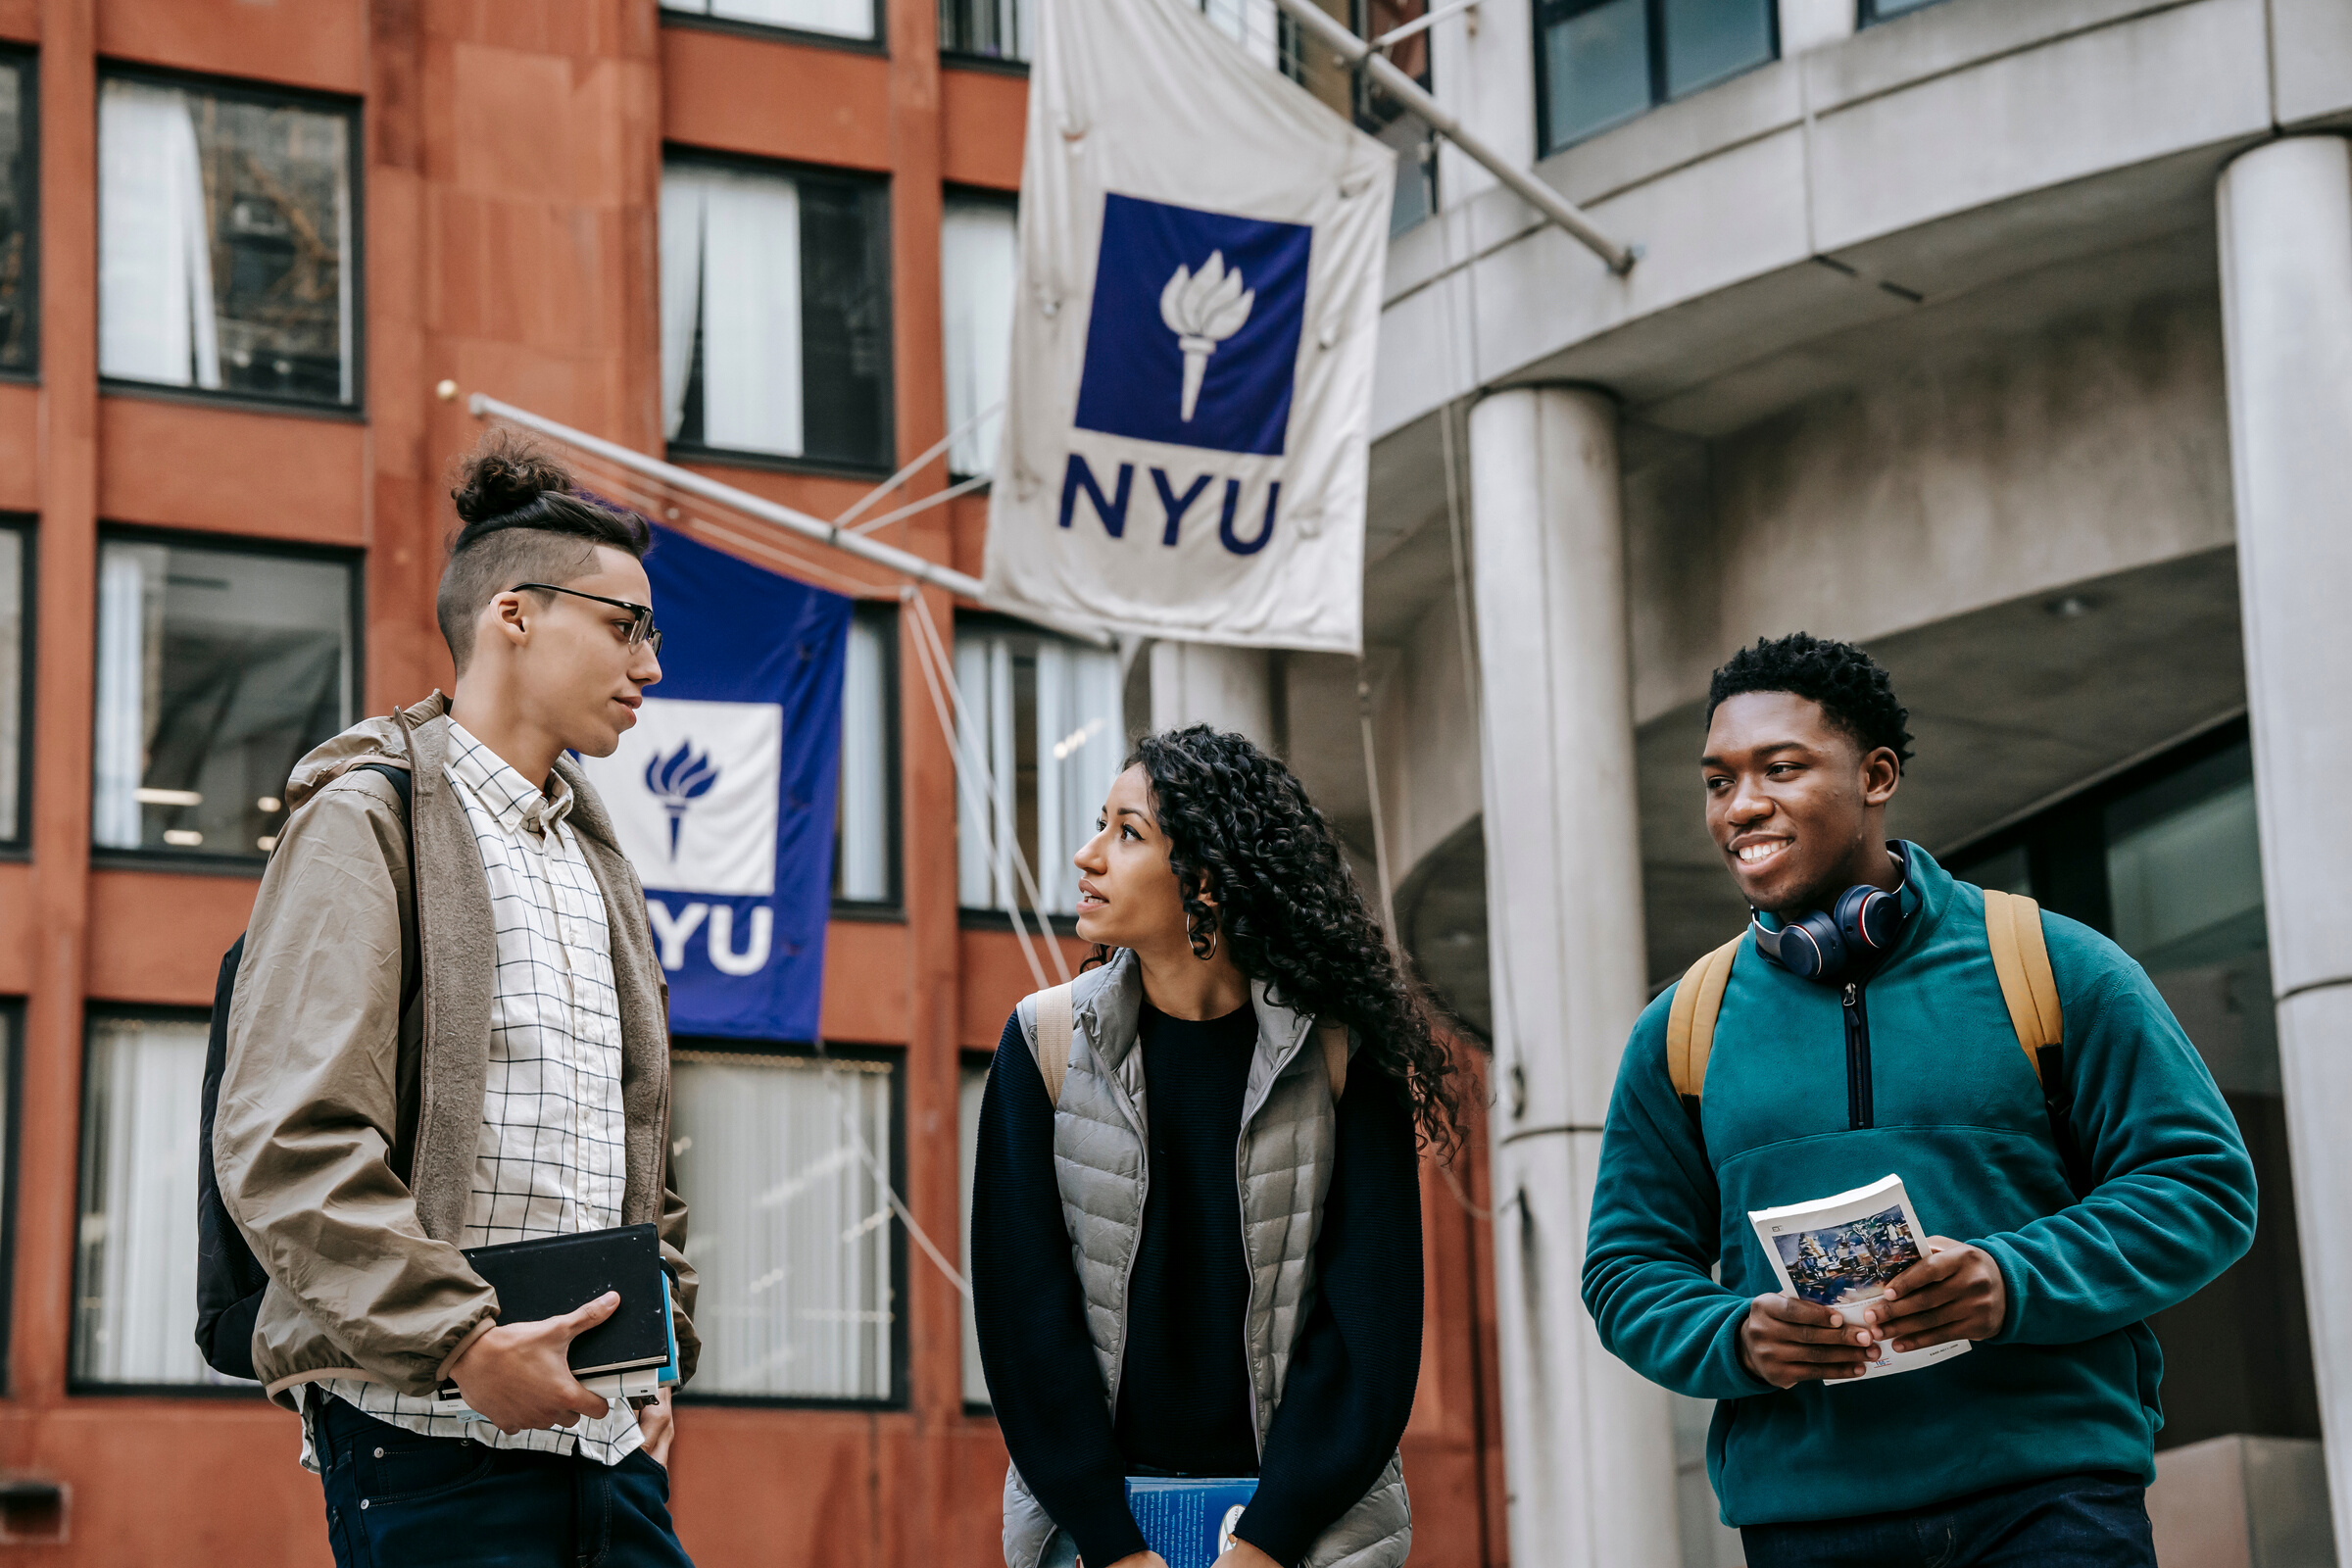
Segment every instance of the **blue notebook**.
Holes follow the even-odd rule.
[[[1129,1507],[1148,1544],[1173,1568],[1209,1568],[1231,1543],[1231,1533],[1257,1488],[1256,1478],[1133,1477],[1126,1482]]]

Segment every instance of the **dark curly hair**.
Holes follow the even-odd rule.
[[[1739,651],[1711,675],[1705,717],[1709,725],[1719,706],[1731,697],[1750,692],[1785,692],[1819,703],[1829,720],[1858,743],[1866,753],[1884,747],[1896,753],[1899,770],[1912,759],[1906,710],[1896,701],[1887,672],[1852,644],[1822,639],[1800,631],[1775,640],[1762,639]]]
[[[1297,1012],[1351,1025],[1362,1043],[1358,1056],[1395,1083],[1410,1104],[1423,1143],[1448,1157],[1462,1139],[1460,1091],[1447,1048],[1433,1032],[1431,1010],[1420,988],[1399,966],[1339,848],[1337,836],[1291,770],[1240,735],[1197,726],[1142,737],[1124,765],[1145,768],[1160,828],[1171,840],[1170,864],[1180,883],[1193,950],[1205,957],[1222,939],[1244,975],[1266,982],[1274,1000]],[[1088,966],[1107,960],[1108,949],[1097,947]]]

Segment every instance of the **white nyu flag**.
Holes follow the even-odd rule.
[[[1367,431],[1395,155],[1244,51],[1183,0],[1044,0],[1041,44],[1032,71],[1008,401],[993,495],[984,578],[1000,601],[1144,635],[1352,653],[1359,650]]]

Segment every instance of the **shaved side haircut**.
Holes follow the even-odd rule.
[[[595,569],[597,546],[609,546],[641,560],[651,543],[651,527],[642,516],[576,489],[569,472],[551,454],[523,437],[494,429],[460,466],[452,498],[461,522],[436,596],[436,618],[461,676],[471,661],[479,613],[494,597],[527,581],[563,585]]]

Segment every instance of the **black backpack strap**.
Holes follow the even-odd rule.
[[[416,897],[416,857],[413,812],[414,781],[409,768],[389,763],[363,762],[356,769],[378,773],[390,782],[398,795],[408,829],[408,856],[411,878],[412,907]],[[415,930],[404,930],[403,960],[403,1013],[415,1003],[421,986],[421,975]]]

